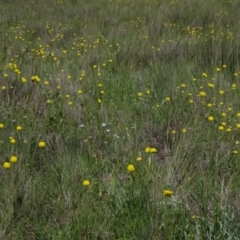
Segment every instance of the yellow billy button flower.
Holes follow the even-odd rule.
[[[138,97],[142,97],[142,92],[138,92],[137,96],[138,94]]]
[[[223,89],[222,91],[221,89],[219,92],[220,95],[223,95],[224,93]]]
[[[202,73],[202,77],[207,78],[207,74],[206,73]]]
[[[182,131],[182,132],[184,135],[187,131],[187,129],[183,128]]]
[[[224,127],[223,126],[219,126],[218,129],[219,131],[223,131],[224,129]]]
[[[82,94],[82,90],[78,90],[78,94],[81,95]]]
[[[13,145],[14,144],[16,143],[16,140],[12,137],[11,136],[10,141]]]
[[[213,116],[209,116],[208,119],[209,121],[213,121],[214,119],[214,117]]]
[[[21,126],[17,126],[16,129],[17,131],[21,131],[22,129],[22,127]]]
[[[209,103],[208,102],[207,107],[209,107],[209,108],[213,106],[213,104]]]
[[[27,79],[25,77],[21,77],[21,79],[22,83],[28,82],[27,81]]]
[[[206,93],[203,91],[202,91],[198,94],[202,97],[206,96]]]
[[[0,123],[0,129],[4,128],[4,124],[2,123]]]
[[[170,97],[166,97],[165,100],[165,101],[169,102],[170,101]]]
[[[136,159],[137,161],[141,161],[142,159],[142,157],[137,157]]]
[[[10,159],[11,164],[12,163],[16,163],[18,160],[19,159],[15,156],[11,156]]]
[[[156,153],[157,151],[157,149],[152,147],[147,147],[146,149],[145,147],[145,152],[148,153]]]
[[[83,186],[89,186],[91,184],[89,180],[84,180],[82,183]]]
[[[134,172],[135,170],[135,168],[133,164],[129,164],[127,167],[127,170],[130,172]]]
[[[214,88],[214,84],[210,83],[208,85],[209,88]]]
[[[3,166],[5,169],[10,169],[11,165],[9,162],[5,162],[4,161]]]
[[[38,144],[38,147],[43,148],[47,145],[46,144],[44,141],[40,141]]]
[[[169,197],[173,195],[173,191],[165,189],[164,189],[162,193],[164,194],[162,195]]]
[[[239,122],[236,126],[239,130],[240,128],[240,124]]]

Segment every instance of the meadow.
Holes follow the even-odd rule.
[[[0,240],[150,240],[215,239],[226,240],[239,239],[240,231],[240,49],[239,15],[240,2],[236,0],[98,0],[17,0],[1,0],[0,5],[0,220]]]

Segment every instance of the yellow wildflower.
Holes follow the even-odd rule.
[[[10,162],[15,163],[19,160],[18,159],[16,156],[11,156],[10,158]]]
[[[164,191],[162,192],[164,196],[165,196],[169,197],[173,195],[173,191],[165,189],[166,190],[162,190]]]
[[[38,145],[40,148],[44,148],[46,145],[47,144],[43,141],[40,141],[38,144]]]
[[[17,131],[21,131],[22,129],[22,127],[21,126],[17,126],[16,129]]]
[[[127,167],[127,169],[130,173],[131,172],[135,171],[135,168],[133,164],[129,164]]]
[[[145,152],[148,153],[156,153],[157,151],[157,149],[152,147],[147,147],[146,149],[145,147]]]
[[[214,119],[214,117],[213,116],[209,116],[208,119],[209,121],[213,121]]]
[[[82,183],[83,186],[89,186],[91,184],[89,180],[84,180]]]
[[[10,169],[11,165],[9,162],[5,162],[4,161],[3,166],[5,169]]]

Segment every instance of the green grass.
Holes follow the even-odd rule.
[[[239,6],[238,0],[220,1],[187,0],[183,1],[126,0],[78,1],[51,0],[45,1],[9,1],[1,1],[0,59],[0,238],[5,240],[24,239],[134,240],[211,239],[239,239],[240,233],[239,219],[240,179],[240,112],[239,107],[240,79]],[[157,148],[157,153],[145,153],[147,147]],[[126,167],[132,163],[136,170],[129,173]],[[174,195],[164,196],[163,190],[171,190]],[[10,161],[11,155],[19,158],[15,164]],[[41,149],[38,145],[41,140],[47,145]],[[83,186],[84,180],[90,180],[90,186]],[[5,170],[6,162],[10,162],[11,167]],[[209,121],[208,116],[213,116],[213,121]],[[17,126],[21,126],[23,130],[16,130]]]

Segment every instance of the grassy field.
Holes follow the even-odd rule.
[[[40,0],[1,0],[0,5],[0,208],[0,240],[134,240],[213,239],[226,240],[239,239],[240,233],[240,49],[239,14],[240,2],[236,0],[172,0]]]

